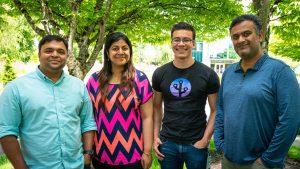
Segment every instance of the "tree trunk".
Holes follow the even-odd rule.
[[[270,35],[270,24],[269,26],[270,20],[270,0],[253,0],[253,3],[254,9],[257,13],[258,17],[261,19],[262,23],[262,32],[264,36],[264,38],[262,44],[263,49],[267,52],[268,51],[268,47]]]
[[[91,68],[92,67],[85,66],[87,65],[81,63],[77,60],[76,59],[75,57],[69,57],[68,60],[67,64],[68,68],[69,74],[79,78],[83,80],[88,72]]]

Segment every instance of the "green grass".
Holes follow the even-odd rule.
[[[217,151],[215,147],[214,141],[212,140],[210,140],[210,144],[209,149],[210,152],[216,152]]]
[[[5,155],[0,155],[0,169],[12,169],[12,166],[9,161],[6,157]]]
[[[300,147],[298,146],[291,146],[288,153],[288,157],[296,160],[300,161]]]
[[[288,153],[288,157],[296,160],[300,161],[300,146],[291,146],[291,147]],[[5,155],[1,155],[0,158],[0,169],[11,169],[12,167],[10,163],[6,157]],[[160,169],[159,163],[153,151],[152,155],[153,159],[152,165],[150,169]],[[210,141],[210,146],[209,151],[212,152],[216,152],[216,149],[213,141]],[[186,169],[185,165],[184,168],[185,169]]]

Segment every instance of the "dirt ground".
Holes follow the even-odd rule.
[[[212,154],[211,155],[211,162],[210,169],[221,169],[221,156],[218,154],[214,153]],[[300,169],[300,161],[297,161],[293,159],[287,158],[285,164],[285,169]]]

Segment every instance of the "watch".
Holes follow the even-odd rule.
[[[87,154],[91,156],[92,158],[94,154],[94,150],[90,149],[92,150],[85,150],[84,149],[83,154]]]

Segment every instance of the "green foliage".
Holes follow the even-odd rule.
[[[277,55],[292,58],[293,60],[300,61],[300,8],[300,4],[298,1],[294,0],[285,0],[278,4],[275,9],[274,20],[272,24],[273,33],[275,34],[274,39],[273,37],[274,41],[270,44],[270,50]]]
[[[160,46],[155,45],[149,46],[151,45],[141,45],[137,46],[136,51],[138,59],[138,62],[141,62],[154,65],[157,66],[159,66],[171,61],[173,57],[173,54],[171,50],[170,49],[169,45],[165,44],[166,45],[158,45]],[[135,63],[137,63],[136,61]]]
[[[9,161],[6,157],[5,155],[0,155],[0,169],[11,169],[12,167],[12,166]]]
[[[173,24],[180,21],[184,21],[192,23],[196,29],[198,41],[207,40],[212,40],[228,35],[228,26],[232,18],[238,14],[242,14],[242,6],[239,1],[225,0],[214,1],[206,0],[188,0],[120,0],[116,1],[108,0],[101,1],[97,0],[84,1],[62,0],[58,3],[55,1],[40,1],[18,0],[11,1],[7,0],[2,0],[0,5],[9,7],[2,9],[10,16],[17,17],[21,15],[25,16],[26,20],[34,31],[39,36],[43,36],[47,34],[59,34],[67,37],[74,32],[74,38],[69,39],[71,44],[75,44],[72,53],[76,60],[75,64],[68,64],[70,74],[82,78],[92,66],[96,58],[98,58],[103,45],[104,36],[115,31],[121,31],[127,34],[133,42],[157,44],[161,44],[167,41],[170,42],[170,30]],[[31,45],[20,40],[22,48],[29,48],[25,44]],[[161,59],[166,61],[166,58]]]
[[[300,146],[291,146],[288,153],[288,157],[295,159],[300,161]]]
[[[2,58],[0,57],[0,60],[3,60],[5,55],[12,56],[14,57],[14,59],[20,60],[24,62],[28,62],[31,58],[33,56],[34,50],[34,42],[33,40],[34,36],[33,32],[28,26],[28,25],[22,16],[20,16],[14,17],[5,15],[1,15],[0,18],[1,18],[0,22],[2,21],[0,29],[0,56],[2,55]]]
[[[211,138],[209,146],[209,151],[212,152],[216,152],[217,151],[213,140]]]
[[[11,61],[11,58],[10,57],[6,57],[6,62],[4,66],[4,74],[2,78],[3,78],[2,80],[5,86],[9,81],[15,80],[14,79],[16,78],[16,74],[14,70],[13,69]]]

